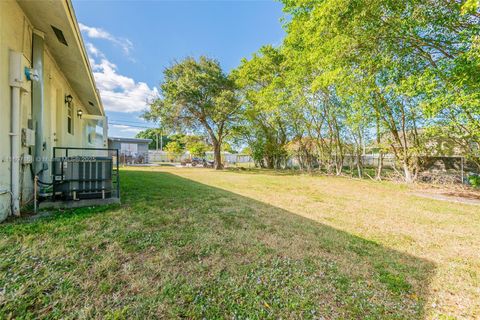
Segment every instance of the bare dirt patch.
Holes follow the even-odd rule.
[[[476,205],[480,205],[480,190],[477,190],[470,188],[462,186],[442,186],[426,184],[419,184],[412,189],[412,194],[416,196],[437,200]]]

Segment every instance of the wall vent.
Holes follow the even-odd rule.
[[[63,32],[59,29],[53,26],[51,26],[58,40],[58,41],[67,46],[68,46],[68,44],[64,36]]]

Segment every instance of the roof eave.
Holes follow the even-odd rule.
[[[84,63],[89,75],[91,85],[95,95],[97,105],[101,115],[105,117],[105,112],[99,91],[97,88],[95,78],[94,80],[93,72],[88,56],[81,33],[79,26],[71,0],[65,0],[69,16],[79,44]]]

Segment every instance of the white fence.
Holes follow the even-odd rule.
[[[232,154],[226,153],[222,155],[223,161],[228,164],[236,164],[251,163],[253,162],[253,158],[251,156],[247,155],[237,154]]]
[[[367,154],[361,156],[361,161],[363,165],[363,166],[372,167],[378,167],[379,163],[380,155],[378,154]],[[394,154],[385,154],[381,157],[383,158],[382,165],[385,167],[395,167],[395,165],[396,159]],[[350,155],[345,155],[344,158],[344,166],[348,166],[349,165],[353,162],[353,164],[356,164],[357,160],[356,156]]]
[[[190,157],[190,155],[186,155],[186,154],[175,156],[171,155],[164,151],[156,150],[150,150],[149,149],[148,154],[149,163],[156,162],[180,162],[185,159]]]
[[[149,162],[180,162],[187,159],[191,159],[192,157],[190,153],[186,152],[180,155],[172,155],[164,151],[156,150],[148,150],[148,156]],[[222,159],[225,164],[230,164],[234,165],[238,163],[250,163],[254,161],[250,156],[246,155],[237,154],[233,154],[226,152],[222,152]],[[206,152],[205,159],[209,160],[213,160],[214,156],[212,151]]]
[[[187,159],[191,159],[192,157],[188,151],[180,155],[172,155],[164,151],[156,150],[148,150],[148,159],[149,163],[156,162],[181,162]],[[233,154],[226,152],[222,152],[222,159],[225,165],[231,165],[251,163],[255,162],[251,156],[242,154]],[[362,162],[364,166],[377,167],[379,159],[379,154],[368,154],[362,156]],[[383,166],[388,167],[395,167],[395,156],[392,154],[385,154],[383,157]],[[356,163],[357,158],[349,155],[344,155],[344,166],[348,166],[351,162]],[[213,151],[206,152],[205,159],[209,160],[213,160]],[[290,167],[291,166],[299,165],[297,159],[291,158],[289,162]]]

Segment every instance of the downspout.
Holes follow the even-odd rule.
[[[38,30],[34,30],[32,44],[32,66],[35,71],[39,81],[33,81],[32,88],[32,116],[35,133],[34,160],[34,175],[38,176],[40,181],[47,181],[45,171],[49,168],[45,158],[47,146],[43,136],[44,112],[44,34]]]
[[[16,216],[20,216],[20,107],[21,89],[23,84],[22,67],[22,55],[21,53],[10,50],[9,56],[10,64],[10,70],[11,104],[11,124],[10,122],[11,130],[10,134],[11,142],[10,154],[11,170],[11,213]]]

